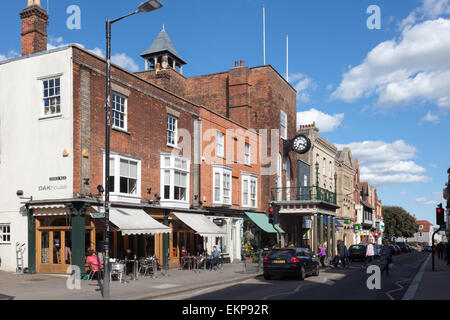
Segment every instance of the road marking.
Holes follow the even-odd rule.
[[[417,291],[423,276],[426,266],[428,263],[432,255],[430,253],[428,257],[422,265],[419,272],[418,273],[415,277],[412,283],[403,297],[402,300],[412,300],[414,297]]]
[[[268,299],[276,296],[287,295],[295,294],[299,292],[301,288],[308,284],[309,283],[303,283],[299,285],[298,285],[294,291],[287,292],[274,294],[263,297],[262,300],[268,300]]]
[[[399,288],[397,289],[391,290],[385,293],[391,300],[395,300],[391,295],[390,293],[392,293],[403,290],[405,288],[401,285],[399,284],[402,282],[409,281],[412,279],[403,279],[405,280],[401,280],[395,283]]]
[[[226,288],[233,285],[238,284],[245,283],[254,279],[248,279],[244,281],[238,281],[231,283],[224,284],[217,286],[213,286],[205,288],[198,290],[194,290],[193,292],[189,292],[176,295],[176,293],[173,294],[175,295],[168,295],[161,299],[165,300],[167,299],[176,300],[180,300],[180,297],[191,297],[199,295],[201,293],[206,292],[212,290],[216,290]],[[158,300],[158,299],[159,298],[155,299]]]

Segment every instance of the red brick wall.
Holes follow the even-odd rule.
[[[166,146],[167,115],[166,108],[168,107],[179,112],[178,129],[185,129],[192,133],[193,119],[198,116],[199,111],[197,107],[129,73],[113,67],[112,72],[112,82],[130,91],[128,98],[127,127],[127,133],[111,130],[111,151],[135,157],[141,159],[141,197],[144,202],[150,198],[146,192],[147,188],[152,188],[152,200],[155,193],[161,194],[160,185],[160,156],[159,151],[171,152],[172,148]],[[74,194],[80,191],[81,140],[80,105],[80,68],[83,67],[91,70],[90,89],[91,120],[90,145],[90,189],[93,194],[97,193],[96,185],[104,185],[103,176],[103,151],[105,147],[105,90],[106,82],[104,73],[106,68],[104,61],[80,49],[73,47],[74,65],[74,163]],[[191,191],[192,189],[192,167],[193,157],[191,156]],[[192,194],[189,198],[192,202]]]
[[[288,139],[292,139],[296,134],[296,91],[270,66],[264,66],[255,68],[241,67],[233,68],[227,72],[187,78],[186,97],[191,100],[208,108],[222,115],[227,116],[253,129],[280,129],[280,110],[286,111],[288,121]],[[276,175],[262,177],[262,203],[265,210],[270,200],[270,189],[276,186]],[[291,186],[297,186],[297,166],[293,156],[291,154],[291,167],[292,171]],[[271,150],[270,145],[270,131],[267,139],[269,143],[268,149],[269,155]],[[279,150],[283,154],[283,145],[280,139]],[[286,180],[285,171],[283,171],[283,186]],[[249,106],[247,107],[230,108],[234,106]]]
[[[233,205],[229,208],[236,209],[242,209],[242,178],[241,171],[260,175],[260,167],[257,155],[259,151],[258,148],[258,135],[248,131],[243,127],[236,124],[224,117],[214,113],[205,108],[201,108],[200,113],[202,121],[202,136],[209,131],[213,133],[211,140],[203,140],[202,146],[203,154],[205,161],[202,161],[201,170],[201,198],[205,207],[213,206],[213,168],[212,163],[217,164],[222,164],[233,168],[232,175],[232,204],[240,204],[238,205]],[[215,152],[216,149],[215,132],[220,131],[225,134],[224,142],[225,144],[225,159],[216,157]],[[249,166],[244,164],[244,149],[242,149],[245,143],[249,143],[251,147],[251,165]],[[258,206],[257,210],[262,211],[262,198],[259,196],[261,188],[261,177],[259,177],[257,189],[258,197]],[[233,159],[227,158],[226,149],[231,148],[235,154]],[[235,135],[227,135],[227,130],[231,130]],[[232,138],[237,137],[237,142]],[[238,163],[232,163],[233,160]],[[233,146],[229,146],[231,142]],[[208,150],[212,150],[211,154]]]

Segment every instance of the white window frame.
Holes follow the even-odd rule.
[[[40,112],[41,118],[47,118],[58,117],[62,115],[62,101],[63,103],[62,94],[62,89],[61,91],[62,83],[62,76],[61,74],[59,75],[54,75],[43,78],[39,78],[40,84],[41,91],[40,89],[41,102],[40,106],[41,106]],[[45,109],[46,108],[45,104],[45,100],[48,99],[58,99],[59,97],[59,112],[52,113],[46,114]],[[52,79],[54,82],[57,78],[59,81],[59,94],[56,94],[56,92],[52,95],[49,94],[51,92],[48,92],[47,98],[45,95],[45,86],[44,84],[47,80],[49,83]],[[55,83],[54,85],[54,89],[58,88],[57,87]],[[49,86],[46,90],[50,90]]]
[[[190,163],[189,159],[182,157],[170,154],[161,154],[160,159],[160,169],[161,174],[160,179],[160,194],[161,198],[160,203],[164,205],[178,207],[189,208],[190,194]],[[181,200],[175,199],[175,173],[185,175],[186,179],[186,185],[185,200]],[[165,172],[169,171],[169,196],[167,199],[165,196]]]
[[[114,162],[113,166],[110,166],[110,171],[114,177],[114,191],[110,191],[110,197],[112,201],[122,201],[136,203],[141,203],[141,185],[142,181],[141,176],[141,160],[136,158],[131,157],[122,155],[117,153],[111,153],[110,158]],[[129,161],[137,163],[137,175],[136,190],[136,194],[122,193],[120,191],[120,179],[121,175],[120,170],[121,160]],[[105,181],[105,154],[103,154],[103,181]]]
[[[282,110],[280,110],[280,138],[284,139],[285,141],[287,138],[287,127],[288,129],[287,120],[287,113]]]
[[[251,147],[250,143],[245,143],[244,148],[244,164],[250,166],[251,164]]]
[[[326,175],[326,158],[323,158],[323,167],[322,172],[325,177]]]
[[[213,185],[212,183],[213,189],[213,205],[232,205],[232,168],[214,167],[213,170]],[[225,201],[225,178],[227,175],[229,178],[229,199]],[[217,174],[219,178],[219,181],[217,181]]]
[[[112,124],[112,128],[124,131],[128,131],[127,125],[127,121],[128,115],[127,117],[128,111],[128,98],[125,96],[121,94],[114,91],[113,91],[111,95],[111,110],[112,114],[111,115]],[[123,105],[124,111],[119,111],[114,109],[115,103],[115,97],[119,97],[123,99],[124,100]],[[123,127],[119,126],[116,125],[116,120],[114,116],[116,114],[123,114],[124,119],[123,120]]]
[[[225,134],[220,131],[216,131],[216,157],[224,158],[225,148]]]
[[[242,207],[245,208],[257,209],[258,207],[258,176],[246,175],[243,174],[242,177]],[[252,183],[254,183],[255,190],[254,197],[252,197],[253,193],[251,192],[252,187]],[[247,189],[246,191],[244,186],[247,182]],[[248,198],[244,197],[246,193]],[[254,205],[252,205],[252,201],[254,201]]]
[[[167,146],[177,148],[178,146],[178,118],[171,114],[167,114],[167,136],[166,138]],[[169,127],[169,120],[172,119],[174,120],[174,130],[170,130]],[[173,133],[173,139],[174,143],[171,143],[169,140],[169,132]]]
[[[11,224],[7,223],[0,223],[0,244],[10,244],[12,243],[11,238]],[[8,240],[5,240],[6,237],[8,237]],[[8,231],[9,229],[9,233]]]

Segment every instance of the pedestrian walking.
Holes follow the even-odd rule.
[[[450,265],[450,244],[448,241],[447,244],[445,246],[445,253],[447,256],[447,265]]]
[[[325,260],[326,253],[325,248],[319,245],[318,248],[318,252],[317,256],[319,257],[320,262],[323,268],[324,266],[325,268],[324,258]]]
[[[385,270],[388,277],[389,275],[390,277],[390,269],[392,265],[393,262],[392,257],[392,252],[387,243],[384,243],[383,248],[381,252],[381,273],[382,275]]]
[[[342,267],[344,268],[346,264],[345,263],[345,246],[343,242],[344,241],[338,240],[337,248],[338,254],[338,259],[335,260],[335,267],[337,268],[340,261],[342,263]]]
[[[444,255],[445,247],[443,243],[441,241],[438,245],[437,243],[436,250],[438,256],[439,257],[437,258],[442,260]]]
[[[351,267],[350,266],[350,254],[347,247],[344,242],[344,249],[345,263],[347,268]]]
[[[373,265],[375,264],[374,259],[374,247],[371,241],[367,246],[366,251],[366,258],[364,264],[364,269],[367,265],[367,263],[369,260],[371,264],[369,265]]]

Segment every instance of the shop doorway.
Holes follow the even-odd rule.
[[[72,230],[70,218],[69,216],[53,216],[51,217],[40,217],[36,219],[36,272],[41,273],[47,273],[66,274],[72,263]],[[95,244],[91,241],[92,237],[93,227],[87,225],[85,228],[86,249],[91,248],[95,249]]]

